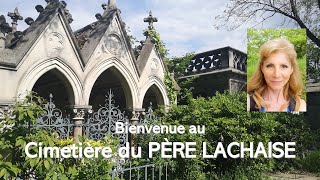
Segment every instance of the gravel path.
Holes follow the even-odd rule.
[[[295,179],[302,180],[320,180],[320,177],[315,175],[316,174],[300,174],[284,173],[278,173],[274,174],[269,174],[271,178],[271,179],[276,180],[291,180]]]

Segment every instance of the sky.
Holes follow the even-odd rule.
[[[158,22],[154,23],[154,27],[160,35],[162,41],[166,44],[166,48],[169,49],[169,57],[178,57],[190,52],[199,53],[227,46],[230,46],[246,53],[246,29],[251,26],[245,25],[233,31],[229,31],[221,29],[217,30],[214,27],[215,21],[214,17],[222,13],[226,6],[228,1],[224,0],[116,0],[117,7],[122,11],[121,15],[122,19],[130,30],[130,34],[137,38],[137,40],[144,40],[143,31],[149,25],[142,20],[149,15],[149,11],[152,11],[153,16],[158,18]],[[108,3],[108,0],[64,0],[67,4],[67,8],[71,13],[74,20],[71,24],[72,30],[75,31],[83,27],[92,22],[96,21],[95,14],[104,12],[101,6],[102,3]],[[34,7],[39,4],[45,7],[47,3],[43,0],[4,0],[1,2],[0,13],[6,16],[7,22],[11,23],[11,19],[7,16],[8,11],[12,12],[16,6],[21,14],[24,18],[31,17],[35,20],[38,15]],[[27,26],[24,21],[18,21],[18,30],[23,31]],[[274,18],[268,22],[270,27],[275,27],[280,18]]]

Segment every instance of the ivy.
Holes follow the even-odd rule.
[[[185,71],[192,59],[194,58],[195,54],[196,53],[192,52],[190,53],[186,53],[184,56],[180,57],[174,57],[169,60],[168,63],[171,69],[175,74],[176,77],[180,77],[184,75],[185,73]]]
[[[176,104],[177,94],[177,90],[176,92],[173,80],[173,76],[172,78],[169,73],[165,73],[165,77],[164,81],[167,91],[171,104]]]
[[[160,34],[156,32],[155,28],[151,26],[151,27],[146,30],[145,30],[144,34],[149,37],[150,37],[151,41],[152,42],[154,43],[157,50],[160,55],[164,60],[167,64],[168,62],[168,57],[167,59],[168,53],[168,49],[166,49],[165,44],[160,38]],[[176,90],[175,89],[174,77],[171,77],[169,73],[167,72],[166,71],[164,81],[168,95],[169,99],[171,104],[176,104],[177,94]]]
[[[169,50],[167,48],[166,50],[165,43],[161,40],[160,35],[160,34],[156,32],[155,28],[151,26],[151,27],[146,30],[145,30],[144,34],[147,36],[149,36],[151,40],[155,45],[155,46],[159,53],[161,57],[165,59],[165,61],[167,61],[167,57],[169,53],[168,54]]]

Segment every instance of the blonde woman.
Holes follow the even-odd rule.
[[[268,41],[261,46],[259,54],[260,56],[260,61],[257,70],[247,84],[247,111],[274,112],[302,112],[306,111],[306,102],[300,98],[300,96],[302,89],[302,83],[297,62],[297,54],[294,48],[294,45],[284,38],[276,38]]]

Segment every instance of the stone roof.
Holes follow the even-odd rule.
[[[125,40],[127,45],[129,46],[129,50],[132,57],[135,60],[131,46],[130,40],[125,30],[125,26],[124,22],[122,22],[120,15],[120,10],[115,8],[116,9],[107,9],[99,20],[88,25],[83,28],[76,31],[75,34],[81,42],[81,38],[86,38],[86,40],[84,40],[83,44],[80,44],[81,51],[81,55],[82,53],[84,60],[85,65],[89,60],[96,48],[103,37],[106,31],[110,25],[115,15],[116,16],[117,16],[120,22],[121,26],[121,30],[124,35]]]
[[[154,43],[148,38],[146,39],[138,57],[135,56],[130,41],[130,36],[126,33],[125,24],[122,20],[120,14],[121,14],[120,10],[115,7],[109,7],[104,4],[102,6],[104,10],[103,15],[97,14],[96,16],[98,20],[74,32],[71,29],[69,24],[70,14],[66,9],[66,4],[64,1],[54,0],[50,0],[46,7],[40,13],[38,17],[27,29],[22,32],[22,36],[20,38],[16,39],[13,33],[8,33],[6,37],[6,48],[0,51],[0,64],[9,68],[15,68],[20,62],[45,29],[59,13],[60,14],[67,28],[68,33],[69,33],[82,62],[82,66],[86,65],[104,36],[112,21],[116,16],[119,21],[120,30],[124,38],[125,44],[128,47],[129,53],[133,60],[139,76],[145,67],[154,46]]]
[[[11,38],[8,38],[14,40],[6,45],[6,49],[0,51],[0,64],[6,65],[10,67],[16,67],[19,63],[41,34],[49,24],[54,17],[59,13],[64,21],[75,45],[78,50],[77,43],[76,39],[69,25],[67,17],[65,13],[65,5],[57,0],[52,0],[46,7],[39,15],[37,19],[24,31],[22,32],[22,36],[18,39],[15,40]],[[10,34],[7,35],[10,36]]]
[[[138,57],[136,62],[139,73],[141,74],[145,67],[147,63],[147,61],[155,45],[151,41],[150,37],[148,37],[145,41],[143,46],[140,52],[140,55]]]
[[[79,40],[80,36],[82,36],[82,38],[87,38],[87,40],[83,43],[85,44],[81,44],[81,53],[83,56],[85,64],[89,61],[89,59],[99,43],[104,35],[111,22],[117,11],[117,9],[113,9],[104,14],[102,18],[95,22],[90,24],[79,30],[75,32]]]

